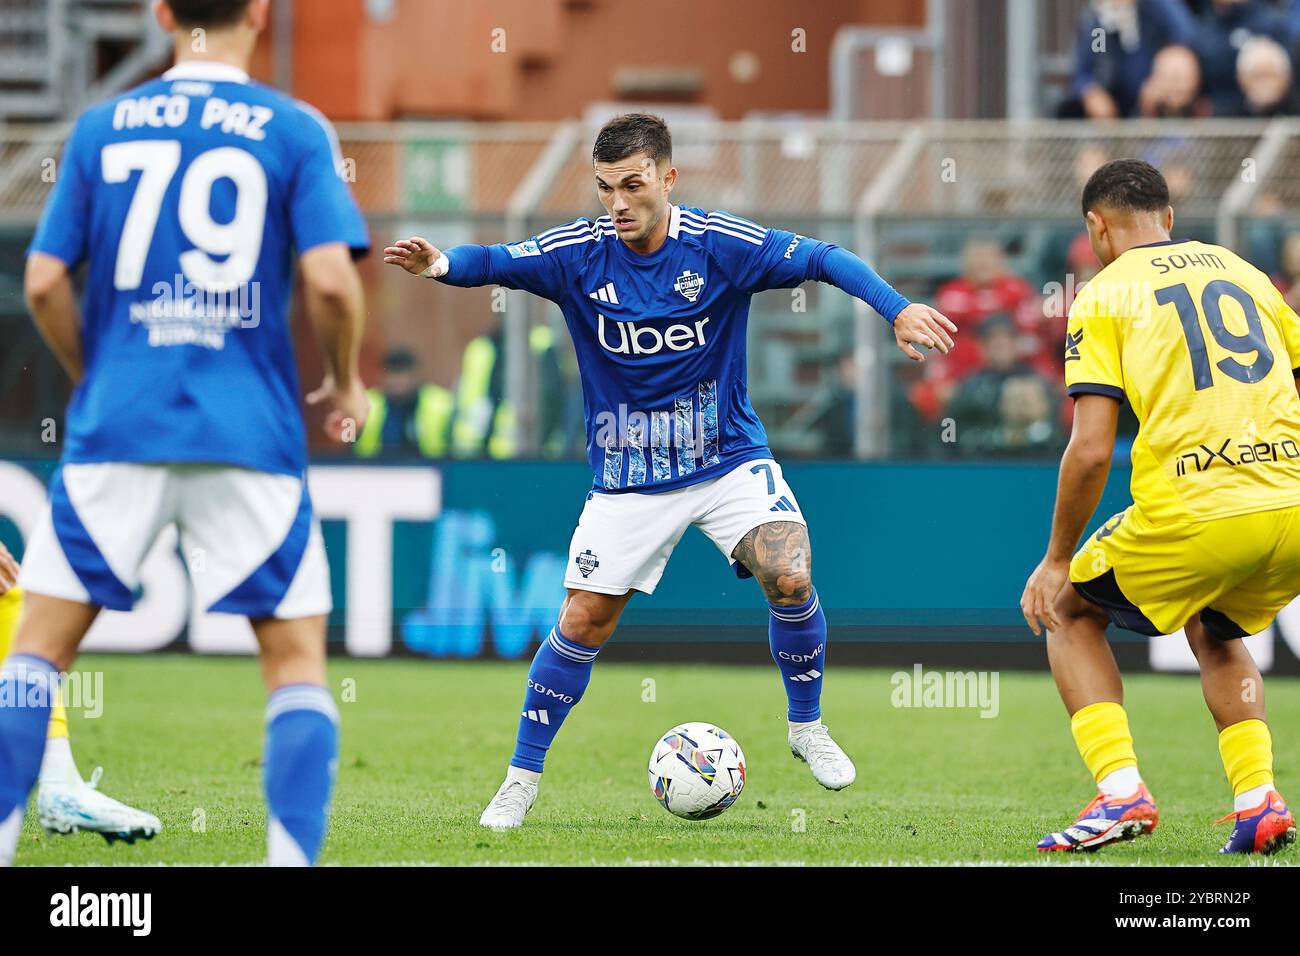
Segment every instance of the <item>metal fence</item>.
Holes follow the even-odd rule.
[[[958,273],[961,248],[972,235],[991,234],[1012,250],[1011,266],[1037,289],[1062,278],[1065,245],[1082,230],[1077,201],[1084,178],[1103,160],[1123,155],[1149,158],[1165,171],[1174,193],[1177,233],[1221,241],[1269,269],[1281,236],[1300,225],[1300,121],[1134,121],[1101,125],[1073,121],[880,123],[766,120],[674,125],[677,202],[736,214],[849,246],[914,299],[930,297],[937,283]],[[347,174],[370,221],[376,246],[398,235],[422,233],[441,246],[520,239],[579,215],[599,215],[588,152],[595,128],[574,122],[556,124],[406,123],[339,126]],[[886,327],[865,305],[824,287],[773,293],[756,296],[750,322],[750,389],[777,450],[822,456],[836,451],[819,423],[846,413],[852,418],[852,452],[861,458],[890,456],[891,383],[899,358]],[[519,411],[517,446],[524,455],[581,453],[581,428],[571,426],[559,444],[542,442],[535,413],[542,384],[527,340],[530,328],[549,323],[567,344],[558,310],[523,293],[469,292],[416,281],[372,259],[364,268],[372,326],[366,342],[371,364],[392,343],[411,346],[427,379],[452,386],[467,341],[499,326],[504,327],[506,395]],[[68,127],[56,126],[0,128],[0,247],[24,244],[51,186],[49,172]],[[15,267],[0,276],[1,359],[16,354],[22,310]],[[571,409],[580,408],[572,353],[563,358]],[[3,254],[6,267],[22,258]]]

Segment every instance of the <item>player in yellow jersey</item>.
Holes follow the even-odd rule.
[[[1105,268],[1080,292],[1070,313],[1065,356],[1066,388],[1076,401],[1073,434],[1062,460],[1050,543],[1022,596],[1022,611],[1036,634],[1046,625],[1048,657],[1081,754],[1100,790],[1072,825],[1041,840],[1039,850],[1083,850],[1150,833],[1158,821],[1156,805],[1142,780],[1124,710],[1120,674],[1104,634],[1109,622],[1153,637],[1183,630],[1199,664],[1205,699],[1219,730],[1219,749],[1234,796],[1233,832],[1222,852],[1273,852],[1295,839],[1295,820],[1275,788],[1261,674],[1240,638],[1263,630],[1300,591],[1300,402],[1295,375],[1300,372],[1300,321],[1265,275],[1224,247],[1170,239],[1173,217],[1166,181],[1153,166],[1137,160],[1115,160],[1098,169],[1084,187],[1082,205],[1092,246]],[[1071,557],[1101,496],[1111,461],[1119,408],[1127,400],[1141,425],[1132,449],[1131,507],[1110,519]]]
[[[128,806],[101,793],[96,788],[101,771],[97,769],[88,783],[81,779],[71,752],[66,711],[62,703],[56,701],[51,711],[48,733],[39,776],[37,803],[37,819],[48,832],[68,834],[79,831],[100,832],[110,843],[117,839],[133,842],[138,838],[150,839],[160,831],[162,825],[155,816]],[[22,591],[17,587],[18,565],[4,545],[0,542],[0,663],[8,656],[22,606]]]

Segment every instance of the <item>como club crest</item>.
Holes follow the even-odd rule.
[[[673,288],[686,298],[690,303],[695,303],[699,296],[705,281],[702,276],[687,269],[677,278]]]
[[[593,571],[600,566],[596,555],[589,549],[585,550],[576,557],[575,562],[584,578],[590,577]]]

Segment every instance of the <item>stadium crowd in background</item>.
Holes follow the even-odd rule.
[[[1293,65],[1300,48],[1300,0],[1092,0],[1081,16],[1076,40],[1074,80],[1070,97],[1058,109],[1058,116],[1103,119],[1127,117],[1264,117],[1296,115],[1300,112]]]

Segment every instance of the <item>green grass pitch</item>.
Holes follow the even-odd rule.
[[[498,834],[477,827],[477,817],[502,777],[512,746],[527,664],[335,659],[329,672],[344,724],[333,816],[322,862],[328,864],[859,863],[1240,864],[1215,855],[1228,831],[1211,823],[1231,808],[1212,725],[1195,677],[1142,675],[1127,679],[1127,705],[1145,775],[1163,814],[1154,836],[1087,856],[1041,858],[1031,847],[1044,832],[1064,826],[1093,793],[1050,678],[1047,674],[1001,674],[999,715],[982,719],[976,710],[894,708],[889,670],[831,669],[824,698],[825,721],[858,765],[858,781],[838,794],[821,789],[786,747],[783,692],[775,668],[599,663],[588,692],[552,748],[538,803],[521,831]],[[248,864],[263,858],[264,814],[260,791],[263,696],[254,660],[169,655],[84,657],[77,669],[104,671],[104,716],[72,716],[73,747],[84,776],[102,763],[104,791],[160,815],[165,831],[150,843],[108,846],[97,834],[46,837],[29,814],[18,855],[18,864]],[[672,818],[651,798],[645,766],[656,736],[685,720],[712,720],[739,739],[748,760],[748,784],[738,804],[716,819],[695,823]],[[1266,680],[1280,789],[1296,793],[1300,772],[1300,680]],[[1269,862],[1293,864],[1300,856],[1293,846]]]

